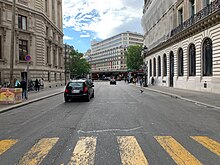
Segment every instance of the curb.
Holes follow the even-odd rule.
[[[56,92],[56,93],[45,96],[35,99],[27,101],[22,103],[16,104],[6,108],[0,109],[0,114],[16,108],[24,106],[38,101],[48,98],[58,95],[64,92],[62,91],[58,92]]]
[[[147,88],[148,87],[143,87],[142,89],[148,90],[154,92],[162,94],[169,96],[173,98],[179,99],[189,102],[204,106],[211,108],[213,108],[219,110],[220,110],[220,107],[212,105],[205,103],[190,99],[183,97],[179,95],[174,94],[165,92],[159,90]],[[132,86],[138,87],[136,86],[132,84]]]

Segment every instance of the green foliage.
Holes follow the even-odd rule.
[[[81,76],[79,77],[85,76],[85,75],[90,73],[91,66],[90,65],[86,60],[87,59],[82,58],[83,56],[83,54],[78,52],[79,51],[75,50],[71,52],[66,65],[68,70],[70,71],[70,75],[71,75],[75,77]]]
[[[141,56],[142,46],[140,45],[131,45],[131,47],[130,45],[125,53],[126,61],[126,62],[128,70],[135,71],[141,69],[141,68],[143,64],[143,60]]]

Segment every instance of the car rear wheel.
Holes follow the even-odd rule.
[[[94,98],[94,91],[91,97]]]
[[[69,98],[66,98],[65,96],[64,100],[65,102],[69,102]]]

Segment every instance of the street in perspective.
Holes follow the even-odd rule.
[[[193,91],[188,94],[184,90],[176,91],[169,93],[158,88],[152,87],[145,88],[138,85],[130,84],[120,81],[115,85],[111,85],[108,81],[102,81],[100,82],[94,82],[95,97],[88,102],[84,100],[76,100],[68,102],[64,102],[64,89],[59,87],[61,93],[5,112],[0,114],[0,147],[1,160],[0,164],[4,165],[17,164],[51,164],[55,165],[68,164],[156,164],[164,165],[171,164],[218,164],[220,159],[219,144],[219,139],[220,126],[219,128],[220,109],[219,105],[213,105],[213,107],[208,107],[205,105],[197,104],[197,102],[203,102],[211,105],[207,98]],[[177,95],[190,99],[188,101],[176,98]],[[194,99],[202,99],[200,100],[191,100],[192,95]]]
[[[90,0],[0,0],[0,165],[220,165],[220,0]]]

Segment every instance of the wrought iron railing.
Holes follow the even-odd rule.
[[[220,10],[220,0],[214,0],[214,1],[210,3],[207,7],[204,8],[194,15],[187,20],[171,31],[170,37],[171,37],[188,28],[201,20],[210,15],[218,10]]]

